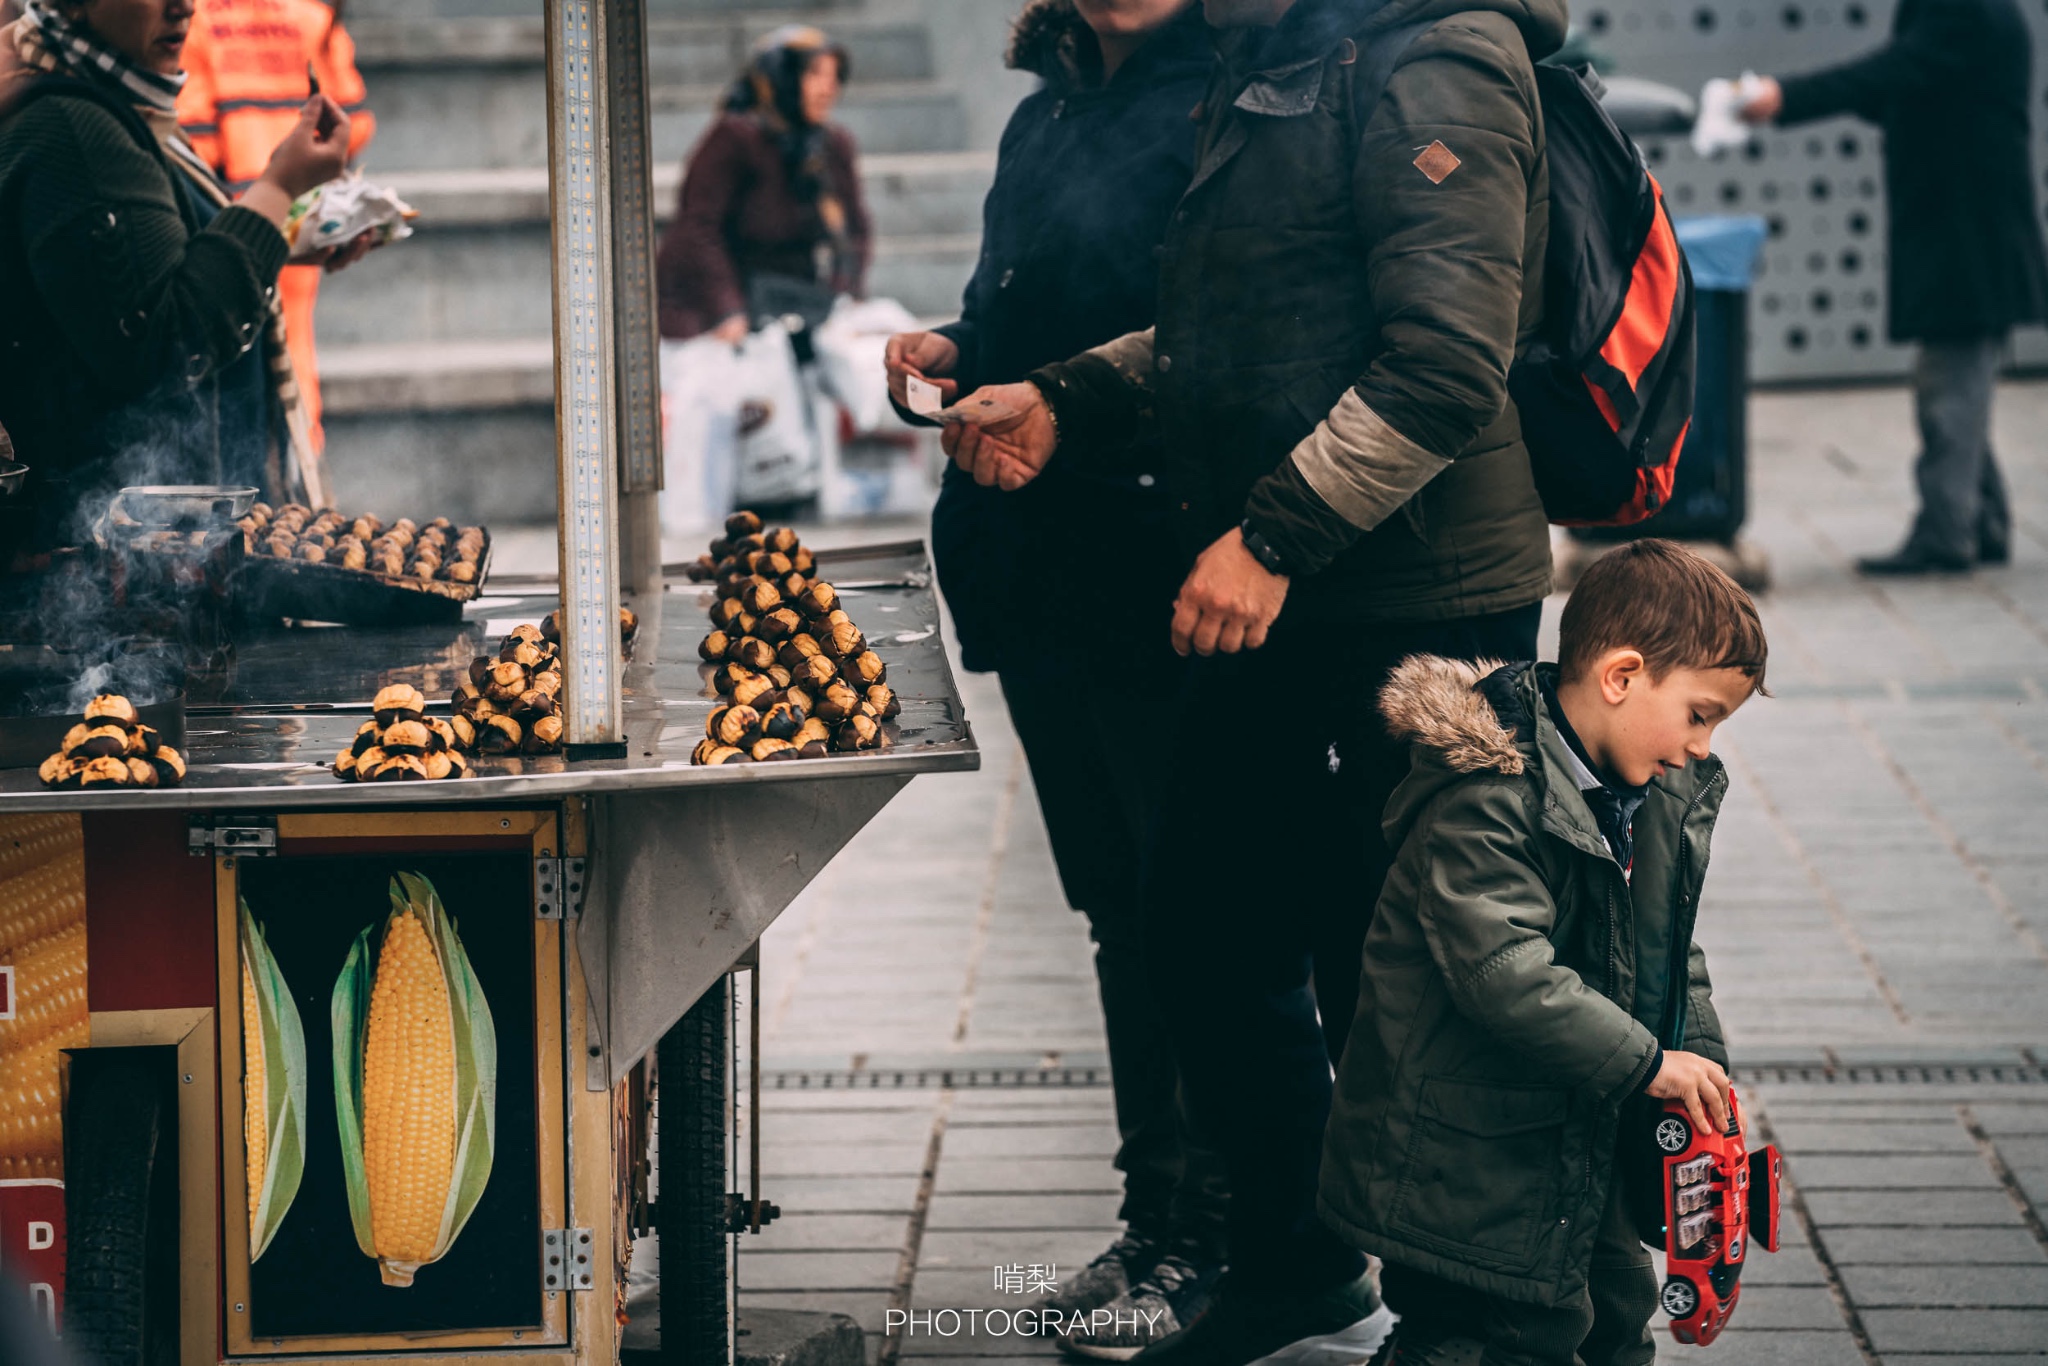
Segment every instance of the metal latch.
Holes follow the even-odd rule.
[[[550,1291],[570,1290],[587,1291],[594,1289],[593,1248],[592,1231],[588,1228],[543,1230],[543,1289]]]
[[[238,854],[251,857],[276,856],[278,835],[275,817],[259,816],[227,816],[218,819],[220,823],[209,825],[206,817],[194,817],[188,828],[188,854],[207,858],[217,854]]]
[[[583,909],[586,860],[580,857],[568,858],[543,857],[535,859],[535,882],[536,918],[540,920],[579,919]]]

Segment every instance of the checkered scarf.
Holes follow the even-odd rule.
[[[187,77],[183,72],[168,76],[146,70],[100,40],[89,28],[70,23],[42,0],[27,0],[20,20],[0,31],[0,37],[11,35],[15,54],[24,70],[69,75],[95,85],[130,103],[155,135],[170,161],[215,203],[223,208],[233,201],[224,185],[179,129],[174,105]],[[267,354],[272,392],[286,419],[287,450],[271,454],[267,493],[321,507],[329,502],[324,461],[312,446],[309,427],[286,342],[283,308],[273,292],[266,324]]]

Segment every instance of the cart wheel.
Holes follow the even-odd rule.
[[[168,1049],[85,1049],[73,1055],[64,1124],[67,1244],[62,1332],[75,1357],[86,1366],[176,1366],[179,1349],[179,1226],[175,1062]]]
[[[657,1109],[658,1134],[656,1224],[660,1253],[661,1353],[668,1366],[727,1366],[730,1354],[727,1109],[730,1058],[730,977],[721,977],[659,1043]]]

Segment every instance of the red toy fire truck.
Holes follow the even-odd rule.
[[[1729,1096],[1729,1123],[1725,1133],[1697,1131],[1680,1102],[1668,1102],[1655,1121],[1651,1138],[1661,1159],[1662,1235],[1668,1266],[1660,1297],[1674,1337],[1681,1343],[1704,1345],[1713,1342],[1727,1324],[1739,1298],[1741,1269],[1754,1244],[1775,1253],[1779,1238],[1779,1196],[1782,1160],[1774,1144],[1748,1151],[1742,1109],[1732,1089]]]

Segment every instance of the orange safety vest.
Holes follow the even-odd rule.
[[[351,39],[326,4],[316,0],[200,0],[183,54],[187,80],[176,105],[181,127],[196,150],[217,170],[232,192],[239,193],[262,174],[275,147],[289,134],[312,91],[311,76],[317,76],[322,90],[351,114],[350,157],[360,154],[376,131]],[[318,266],[287,266],[278,281],[288,344],[315,443],[324,445],[313,320],[321,273]]]

